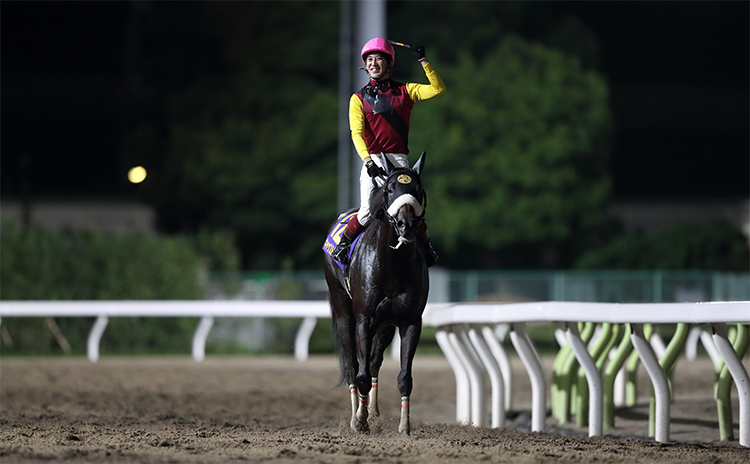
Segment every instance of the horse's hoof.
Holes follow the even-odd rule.
[[[369,433],[370,430],[369,425],[366,421],[355,421],[352,425],[352,430],[357,433]]]
[[[405,437],[409,437],[410,435],[410,431],[409,429],[405,429],[400,431],[400,435]]]

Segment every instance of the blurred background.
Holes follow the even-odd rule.
[[[340,192],[339,116],[342,71],[361,48],[352,18],[361,2],[319,2],[3,2],[2,7],[2,153],[0,159],[0,299],[326,299],[321,249],[326,231],[345,202],[354,207],[350,192]],[[427,56],[448,87],[438,99],[416,105],[411,124],[412,163],[423,150],[428,153],[424,181],[429,197],[427,220],[440,261],[431,271],[432,301],[522,300],[641,301],[749,300],[750,96],[748,91],[750,3],[744,2],[444,2],[382,1],[387,38],[426,45]],[[0,326],[4,353],[83,351],[90,321],[7,318]],[[113,321],[103,341],[103,352],[170,351],[191,337],[196,320],[132,320]],[[297,328],[293,321],[217,322],[208,349],[220,352],[290,348],[284,337]],[[426,83],[422,69],[407,50],[396,49],[395,80]],[[351,66],[351,88],[361,88],[367,77]],[[325,332],[311,345],[311,350],[330,348]],[[357,158],[349,145],[347,156],[356,169]]]

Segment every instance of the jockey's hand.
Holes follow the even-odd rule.
[[[412,53],[417,59],[418,60],[425,58],[425,47],[422,45],[413,44],[410,47]]]
[[[366,164],[366,168],[369,176],[373,178],[376,177],[385,175],[385,171],[371,160],[369,160]]]

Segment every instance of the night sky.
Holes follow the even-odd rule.
[[[124,187],[119,171],[122,117],[118,92],[122,85],[125,68],[126,25],[128,18],[128,2],[3,2],[2,9],[2,192],[4,197],[17,195],[21,192],[23,159],[28,163],[32,194],[39,196],[111,194],[121,192]]]
[[[746,198],[750,195],[750,96],[748,89],[750,76],[749,43],[750,4],[746,2],[580,2],[567,5],[569,11],[581,17],[602,42],[602,69],[610,84],[612,105],[617,131],[611,153],[611,171],[614,181],[615,199],[719,199]]]
[[[612,146],[611,163],[615,199],[741,199],[750,195],[749,116],[749,34],[750,10],[747,2],[577,2],[557,5],[560,12],[577,14],[602,42],[601,68],[610,83],[617,132]],[[62,196],[132,196],[133,192],[125,180],[126,163],[122,159],[122,85],[126,68],[128,2],[2,2],[2,100],[1,194],[8,199],[17,198],[23,189],[22,168],[27,161],[31,192],[41,197]]]

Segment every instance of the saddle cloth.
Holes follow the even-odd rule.
[[[357,214],[357,210],[344,214],[340,216],[338,221],[327,236],[322,248],[325,253],[330,256],[339,243],[349,221],[353,216]],[[355,239],[349,249],[349,258],[351,258],[352,253],[361,235],[360,233]],[[334,260],[335,263],[346,273],[348,266]]]

